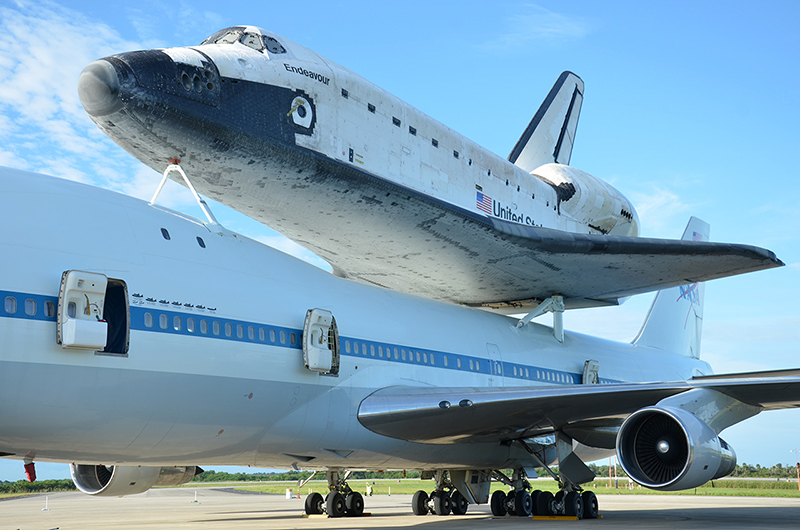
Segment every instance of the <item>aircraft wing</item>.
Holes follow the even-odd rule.
[[[499,248],[494,258],[487,260],[493,269],[502,271],[524,285],[519,285],[517,294],[525,293],[528,298],[542,300],[554,294],[561,294],[568,308],[618,303],[618,299],[647,292],[749,272],[781,266],[782,262],[771,251],[757,247],[739,244],[600,235],[580,234],[545,228],[526,226],[492,219],[493,230],[503,236],[497,236],[493,244],[500,247],[504,244],[517,250],[501,252]]]
[[[800,407],[800,370],[772,373],[737,374],[699,378],[687,381],[671,382],[507,388],[469,388],[390,387],[376,391],[362,401],[358,414],[359,421],[367,428],[379,434],[413,442],[440,444],[504,441],[527,438],[560,430],[579,442],[595,447],[614,448],[617,429],[628,415],[644,407],[654,405],[663,399],[696,388],[708,388],[747,404],[767,410]]]

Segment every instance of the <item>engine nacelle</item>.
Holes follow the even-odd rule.
[[[564,213],[595,230],[603,234],[637,237],[639,232],[639,222],[638,215],[631,202],[621,193],[606,182],[583,171],[561,164],[551,163],[540,166],[530,173],[554,188],[558,198],[558,207]]]
[[[135,466],[110,466],[100,465],[70,464],[70,470],[72,479],[78,489],[82,492],[90,495],[103,496],[118,496],[142,493],[154,486],[169,486],[187,483],[197,474],[202,471],[199,467],[191,466],[157,467]]]
[[[633,480],[648,488],[666,491],[675,491],[694,488],[714,479],[726,476],[736,468],[735,452],[709,425],[683,409],[671,407],[648,407],[631,414],[622,425],[617,437],[616,449],[622,467]]]

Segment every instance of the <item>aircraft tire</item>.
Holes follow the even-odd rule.
[[[564,496],[564,513],[568,516],[576,516],[580,519],[582,519],[584,510],[582,497],[579,492],[571,491]]]
[[[597,498],[594,492],[590,491],[586,491],[582,493],[583,509],[583,519],[595,519],[598,517],[599,507],[598,503]]]
[[[552,506],[551,504],[554,499],[553,493],[548,491],[542,491],[540,495],[537,500],[537,511],[538,515],[545,516],[554,515],[552,510]]]
[[[517,516],[527,517],[531,516],[532,512],[532,499],[530,493],[526,490],[522,490],[515,493],[515,510]]]
[[[541,515],[538,511],[538,499],[542,492],[541,490],[535,490],[531,492],[532,508],[532,515]]]
[[[324,501],[323,497],[320,493],[314,492],[307,496],[305,502],[304,508],[307,515],[317,515],[323,513]]]
[[[451,512],[451,498],[447,493],[443,491],[438,491],[433,498],[433,510],[436,515],[449,515]]]
[[[465,497],[457,490],[453,490],[451,497],[451,510],[454,515],[465,515],[468,509],[469,503]]]
[[[326,501],[326,506],[329,517],[335,518],[342,517],[345,513],[345,501],[344,497],[340,492],[333,491],[328,494]]]
[[[364,502],[363,497],[360,493],[356,492],[351,492],[346,496],[345,501],[345,509],[347,515],[353,517],[357,517],[362,515],[364,511]]]
[[[415,515],[427,515],[428,511],[428,495],[424,490],[419,490],[413,494],[412,501],[412,510]]]
[[[498,517],[505,516],[507,512],[506,507],[506,495],[504,491],[498,490],[493,493],[491,497],[490,503],[491,509],[493,515]]]

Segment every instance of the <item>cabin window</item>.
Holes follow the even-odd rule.
[[[458,159],[459,157],[459,152],[455,150],[454,149],[453,154],[454,158]]]
[[[237,328],[237,337],[241,339],[244,337],[244,329],[242,325],[240,324],[238,324],[236,330]]]
[[[219,336],[220,334],[220,323],[217,321],[213,321],[212,326],[212,331],[215,336]]]
[[[474,370],[474,362],[471,358],[469,361],[469,368],[470,370]]]
[[[445,355],[443,359],[444,365],[446,367],[448,367],[449,366],[448,357]]]
[[[259,339],[261,342],[265,342],[266,340],[266,333],[264,328],[259,328]]]
[[[56,313],[56,309],[55,304],[51,301],[46,301],[44,307],[44,311],[45,317],[55,317]]]
[[[286,332],[282,330],[281,332],[280,330],[280,343],[282,344],[286,344]]]
[[[259,35],[255,33],[248,32],[244,34],[241,38],[240,42],[246,46],[250,47],[255,50],[262,51],[265,47]]]
[[[276,341],[276,331],[273,329],[271,329],[270,332],[270,341],[271,343],[275,343]]]
[[[173,319],[173,327],[175,331],[180,331],[182,328],[182,320],[180,316],[175,316]]]
[[[194,318],[189,317],[188,319],[187,317],[186,325],[187,331],[191,333],[195,332],[196,327],[195,326],[195,322]]]
[[[5,298],[5,312],[9,314],[15,314],[17,310],[17,303],[16,298],[10,296]]]
[[[457,357],[457,368],[460,369],[462,368],[462,363],[461,359]]]
[[[34,316],[36,313],[36,302],[32,299],[26,299],[25,302],[25,313],[30,316]]]
[[[367,347],[366,343],[362,343],[361,346],[362,353],[365,357],[367,354]]]
[[[196,239],[198,243],[201,248],[206,248],[206,246],[203,239],[202,238],[198,236]]]
[[[476,371],[480,371],[481,370],[480,365],[480,361],[476,360],[475,363],[476,367]]]
[[[383,356],[383,346],[378,345],[378,356],[382,358]],[[391,356],[390,352],[387,356],[389,359]]]
[[[368,103],[368,108],[369,112],[374,113],[376,112],[376,108],[374,104]]]
[[[163,314],[162,313],[159,317],[159,327],[162,329],[167,329],[168,323],[168,319],[167,315]]]
[[[397,348],[395,348],[394,351],[394,358],[395,360],[399,360],[400,359],[399,352]],[[390,349],[387,345],[387,357],[391,356]]]
[[[517,377],[517,368],[515,365],[513,368],[513,376]]]
[[[206,320],[205,319],[201,319],[200,324],[200,331],[203,335],[208,333],[208,324]]]
[[[432,139],[431,142],[433,147],[437,147],[438,149],[439,143],[437,139]]]
[[[347,98],[345,99],[349,98],[349,91],[343,88],[342,87],[341,92],[342,97]]]
[[[297,342],[296,334],[293,332],[291,333],[290,334],[290,344],[293,346],[295,346]]]
[[[525,368],[525,376],[526,378],[530,378],[529,371],[529,369],[527,368]]]
[[[233,333],[233,328],[231,323],[225,323],[224,328],[226,337],[231,337]]]
[[[348,340],[346,341],[345,342],[345,350],[347,354],[351,353],[351,345],[349,340]]]
[[[144,315],[144,323],[145,327],[150,328],[154,327],[153,326],[153,317],[152,313],[148,312],[147,311]]]
[[[253,326],[249,326],[248,329],[248,339],[250,340],[254,340],[255,338],[255,330]]]
[[[418,135],[417,134],[417,131],[415,127],[411,126],[409,126],[409,133],[414,136]]]
[[[370,347],[370,352],[371,356],[375,357],[376,353],[376,349],[374,345],[371,344]],[[383,357],[382,352],[381,353],[380,357]]]
[[[161,232],[162,236],[165,240],[170,240],[171,238],[169,233],[167,229],[165,228],[161,228]]]
[[[392,118],[393,124],[394,126],[400,127],[401,125],[401,120],[395,117]]]

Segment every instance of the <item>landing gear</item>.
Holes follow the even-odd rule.
[[[596,519],[598,516],[598,502],[595,494],[591,491],[584,491],[581,496],[583,503],[583,519]]]
[[[443,516],[452,514],[455,515],[464,515],[467,511],[469,503],[465,497],[454,487],[448,476],[447,471],[437,470],[433,476],[436,481],[436,489],[428,495],[426,491],[420,490],[415,492],[412,498],[412,510],[415,515],[426,515],[430,513]]]
[[[361,494],[352,490],[346,481],[349,472],[342,476],[339,471],[326,471],[329,493],[325,498],[319,493],[312,493],[306,499],[304,508],[307,515],[317,515],[325,513],[330,517],[341,517],[345,515],[354,517],[363,515],[364,509],[364,500]]]
[[[493,492],[491,498],[490,503],[492,514],[499,517],[504,516],[508,512],[506,504],[506,493],[500,490]]]
[[[492,475],[495,480],[509,486],[513,489],[507,493],[501,491],[497,491],[492,494],[491,501],[492,513],[496,516],[501,516],[506,515],[528,517],[533,513],[534,505],[533,497],[528,491],[530,485],[526,477],[526,473],[522,468],[514,471],[510,479],[500,471],[494,471]]]

